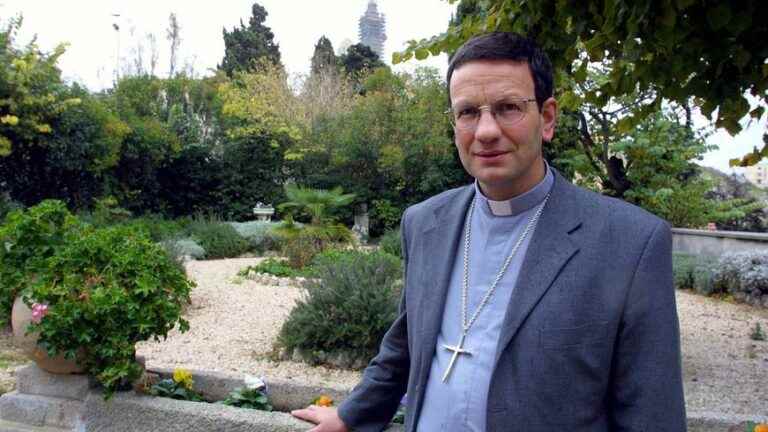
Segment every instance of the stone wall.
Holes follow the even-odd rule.
[[[735,231],[714,231],[691,229],[673,228],[673,251],[697,255],[719,256],[727,252],[733,252],[754,251],[759,250],[768,251],[768,234],[764,233],[739,232]]]

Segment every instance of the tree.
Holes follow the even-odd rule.
[[[15,146],[40,145],[52,131],[50,123],[57,115],[80,102],[77,98],[69,97],[66,86],[61,79],[61,73],[56,64],[65,51],[64,45],[57,46],[52,53],[48,54],[39,51],[34,41],[21,50],[14,47],[14,37],[21,25],[21,20],[10,20],[7,28],[0,32],[0,157],[9,155]]]
[[[171,13],[169,16],[169,25],[166,31],[166,38],[170,44],[169,71],[169,78],[173,78],[176,69],[178,58],[178,52],[181,41],[180,33],[181,29],[177,17],[175,13]]]
[[[240,21],[240,28],[235,28],[230,32],[223,28],[223,35],[225,46],[225,53],[220,68],[225,71],[228,76],[232,77],[235,71],[255,71],[263,58],[275,65],[280,65],[281,57],[278,46],[274,41],[274,35],[269,27],[265,26],[264,23],[268,14],[265,8],[254,2],[252,8],[252,14],[247,27]]]
[[[715,186],[706,192],[706,197],[720,202],[735,202],[740,204],[740,213],[732,214],[730,218],[723,218],[716,223],[718,230],[759,232],[765,232],[768,224],[768,215],[766,211],[767,206],[765,199],[766,193],[743,178],[739,179],[736,175],[727,175],[711,168],[705,168],[704,174]]]
[[[0,32],[0,192],[27,206],[34,205],[46,198],[60,198],[75,206],[86,206],[103,190],[101,175],[116,162],[123,139],[127,133],[127,127],[98,100],[77,85],[70,87],[63,83],[56,63],[65,50],[63,46],[57,47],[52,54],[41,53],[33,43],[20,49],[13,45],[14,35],[22,23],[14,19],[5,31]]]
[[[715,125],[735,134],[742,129],[738,121],[748,114],[755,120],[762,120],[768,98],[768,52],[763,41],[768,40],[768,3],[756,1],[745,1],[738,4],[692,0],[658,3],[651,0],[620,0],[608,2],[564,0],[525,1],[519,0],[490,0],[476,3],[482,8],[464,16],[459,24],[450,26],[446,32],[429,39],[410,41],[406,50],[393,56],[394,64],[414,57],[421,59],[444,52],[451,53],[473,35],[496,30],[515,31],[535,38],[553,61],[555,70],[563,72],[559,82],[567,81],[566,75],[577,82],[585,81],[588,63],[603,63],[608,69],[608,79],[583,96],[588,101],[604,107],[610,98],[622,97],[638,91],[653,93],[653,100],[634,106],[619,126],[626,132],[659,108],[661,101],[671,101],[685,106],[692,98],[704,115],[715,120]],[[733,159],[730,164],[751,165],[768,155],[768,132],[763,137],[764,147],[740,159]],[[566,107],[577,99],[570,88],[563,87],[560,95]],[[764,104],[752,110],[744,95],[748,92]]]
[[[305,136],[298,142],[303,150],[289,162],[292,178],[300,179],[303,186],[322,189],[341,188],[356,195],[355,204],[366,204],[371,212],[371,232],[375,235],[396,226],[405,207],[446,189],[466,183],[469,179],[458,160],[451,140],[449,119],[444,113],[445,85],[434,69],[420,69],[414,74],[394,74],[387,68],[380,68],[371,73],[361,84],[362,95],[353,96],[348,93],[344,99],[334,102],[334,109],[316,113]]]
[[[301,108],[288,85],[286,73],[282,67],[273,64],[263,58],[256,66],[257,72],[236,72],[233,80],[222,83],[217,90],[222,104],[222,114],[221,118],[224,136],[223,151],[225,178],[221,201],[227,205],[227,211],[239,218],[243,218],[250,213],[250,208],[257,202],[276,203],[282,200],[282,185],[286,177],[284,166],[286,152],[293,148],[296,141],[302,138],[303,128],[298,124],[303,117]]]
[[[347,50],[345,54],[340,57],[339,62],[344,69],[349,75],[354,76],[372,71],[377,68],[386,66],[372,49],[366,45],[359,43],[350,46]]]
[[[314,51],[311,61],[311,74],[316,75],[328,69],[335,69],[337,66],[337,59],[334,53],[333,47],[329,39],[324,36],[321,36],[316,45]]]

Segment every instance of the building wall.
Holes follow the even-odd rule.
[[[745,168],[744,175],[747,180],[751,183],[763,188],[768,187],[768,164],[759,164]]]

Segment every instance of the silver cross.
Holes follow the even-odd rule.
[[[466,334],[465,332],[462,332],[461,337],[457,345],[453,346],[443,344],[443,347],[448,350],[453,352],[452,356],[447,369],[442,379],[443,382],[446,382],[451,372],[456,360],[460,354],[465,354],[471,356],[472,353],[462,348]]]

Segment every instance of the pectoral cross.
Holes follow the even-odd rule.
[[[453,346],[443,344],[443,347],[448,350],[453,352],[451,359],[445,373],[442,378],[442,382],[446,382],[459,355],[461,354],[472,355],[472,353],[462,348],[466,334],[465,332],[462,332],[460,339],[457,345]]]

